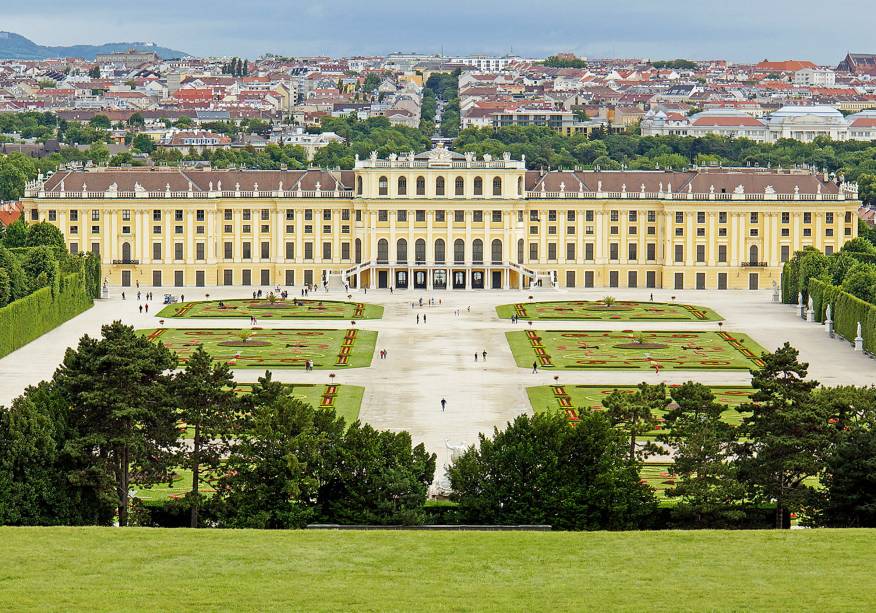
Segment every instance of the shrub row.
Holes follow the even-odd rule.
[[[50,286],[44,287],[29,295],[15,301],[0,309],[0,357],[7,355],[91,307],[94,302],[87,286],[86,273],[85,271],[64,275],[59,279],[57,291],[53,292],[54,288]]]
[[[852,342],[857,335],[857,324],[861,321],[864,349],[869,352],[876,353],[876,306],[860,299],[844,291],[838,287],[816,278],[810,278],[808,284],[809,294],[812,298],[816,319],[820,322],[824,322],[827,306],[832,304],[832,316],[835,332]]]

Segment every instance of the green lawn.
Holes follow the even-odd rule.
[[[617,301],[610,306],[594,301],[556,301],[552,302],[532,302],[501,305],[496,308],[499,317],[507,319],[516,314],[523,320],[551,320],[634,321],[718,321],[724,319],[713,310],[705,307],[674,303],[637,302],[633,301]]]
[[[649,370],[658,367],[663,370],[721,370],[748,369],[763,365],[760,356],[765,350],[748,336],[740,333],[701,331],[618,331],[529,330],[505,332],[518,367],[531,368],[534,361],[541,367],[564,369],[592,369]]]
[[[383,317],[384,306],[365,303],[292,298],[271,303],[266,298],[252,299],[247,298],[218,301],[189,301],[167,305],[158,313],[158,317],[175,318],[249,318],[254,316],[258,319],[378,319]]]
[[[0,528],[3,550],[3,568],[0,572],[0,602],[7,611],[268,611],[812,611],[864,611],[876,609],[872,572],[876,561],[876,530],[598,532],[592,533],[481,532],[301,531],[69,528]]]
[[[526,389],[532,407],[535,413],[564,411],[570,421],[577,421],[581,410],[604,410],[602,400],[616,389],[630,393],[634,393],[637,387],[630,385],[607,386],[593,385],[557,384],[553,385],[530,387]],[[730,407],[722,413],[723,421],[735,425],[739,425],[744,414],[734,408],[747,401],[753,389],[749,387],[731,386],[709,386],[718,402]],[[654,415],[662,422],[665,411],[654,411]],[[652,437],[659,433],[655,431],[650,433]]]
[[[317,329],[255,329],[255,335],[245,341],[239,337],[240,329],[222,329],[196,328],[182,329],[160,328],[137,331],[154,341],[160,341],[180,356],[182,365],[200,343],[217,360],[223,361],[235,368],[281,368],[285,369],[304,368],[307,359],[313,360],[315,369],[329,369],[370,366],[378,332],[357,329],[339,330]]]

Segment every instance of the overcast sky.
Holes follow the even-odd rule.
[[[532,0],[520,3],[513,0],[306,0],[152,0],[145,2],[94,0],[1,0],[0,29],[19,33],[41,44],[58,45],[147,40],[196,55],[233,55],[256,57],[266,52],[290,55],[329,55],[382,54],[399,50],[455,54],[484,53],[541,56],[564,50],[591,57],[722,58],[739,61],[806,59],[825,64],[837,64],[847,51],[876,52],[876,10],[873,0],[834,0],[828,3],[812,0]]]

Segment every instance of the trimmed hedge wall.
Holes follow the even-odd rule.
[[[832,305],[832,316],[835,332],[852,342],[856,336],[857,330],[857,322],[861,322],[864,349],[871,353],[876,353],[876,306],[860,299],[844,291],[838,287],[816,278],[811,278],[808,284],[809,294],[812,298],[816,319],[820,322],[824,322],[827,305]]]
[[[0,309],[0,358],[23,346],[89,308],[93,305],[93,300],[88,288],[85,271],[60,276],[57,292],[53,294],[53,287],[44,287],[29,295],[15,301]]]

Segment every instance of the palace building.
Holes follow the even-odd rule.
[[[525,160],[455,153],[440,146],[428,152],[357,160],[354,170],[193,170],[181,168],[101,168],[58,172],[29,184],[23,201],[25,219],[53,223],[63,232],[71,252],[86,250],[101,254],[105,275],[112,284],[169,287],[220,285],[261,286],[319,284],[370,288],[461,289],[547,287],[620,287],[696,289],[758,289],[779,282],[782,263],[809,244],[829,254],[857,235],[857,195],[855,185],[837,184],[823,175],[800,170],[698,168],[684,171],[526,171]]]

